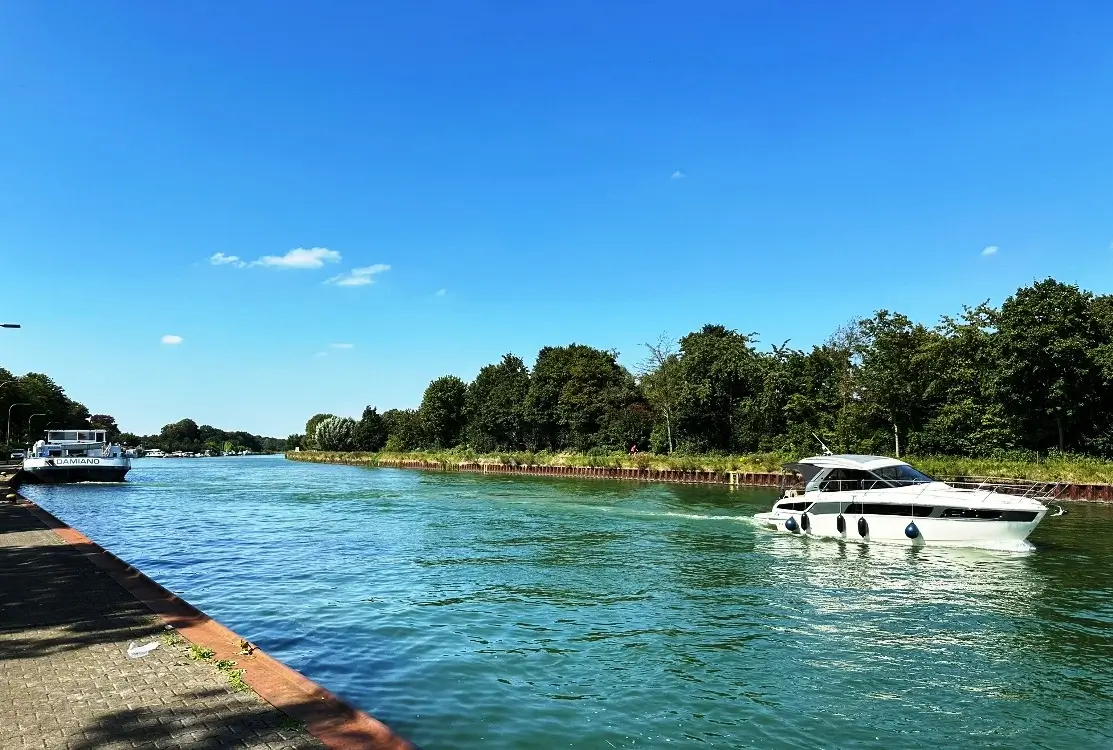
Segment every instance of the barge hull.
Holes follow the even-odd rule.
[[[21,481],[26,484],[57,484],[83,482],[110,482],[117,483],[125,481],[125,476],[131,467],[101,466],[75,466],[71,467],[55,467],[47,469],[24,469],[20,477]]]

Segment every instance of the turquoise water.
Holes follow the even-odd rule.
[[[593,480],[497,477],[305,464],[263,458],[138,460],[127,484],[25,488],[27,495],[228,626],[430,750],[438,748],[897,748],[1113,748],[1113,507],[1076,504],[1066,517],[1048,519],[1032,538],[1038,550],[1030,554],[867,546],[768,533],[747,519],[770,506],[770,492]]]

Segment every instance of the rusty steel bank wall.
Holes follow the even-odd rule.
[[[286,459],[305,462],[438,471],[460,471],[473,473],[584,478],[696,484],[716,484],[734,486],[775,488],[781,486],[782,476],[779,472],[764,472],[677,470],[634,468],[506,464],[483,462],[444,463],[436,461],[379,459],[368,456],[338,452],[307,451],[286,453]],[[1055,499],[1084,502],[1113,502],[1113,484],[1079,484],[1063,483]],[[942,477],[943,481],[1007,483],[1022,483],[1023,480],[966,476]],[[786,480],[786,486],[800,488],[799,478],[792,481]]]

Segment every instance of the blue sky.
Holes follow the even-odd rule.
[[[357,415],[364,405],[415,407],[428,380],[451,372],[467,379],[509,350],[531,362],[540,346],[579,342],[617,350],[630,366],[661,331],[679,336],[710,321],[761,334],[761,342],[810,346],[853,317],[889,307],[926,322],[1048,275],[1108,293],[1113,252],[1113,5],[1101,2],[586,2],[221,2],[157,3],[12,0],[0,5],[0,318],[23,323],[21,331],[0,331],[0,363],[15,372],[45,371],[91,409],[114,414],[125,429],[144,433],[186,416],[222,427],[284,437],[317,411]]]

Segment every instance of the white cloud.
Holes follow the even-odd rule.
[[[376,264],[371,266],[351,269],[349,272],[339,274],[327,280],[326,283],[342,286],[359,286],[373,284],[375,275],[390,270],[390,266],[383,264]]]
[[[436,297],[442,297],[446,295],[446,289],[441,288],[443,289],[438,290],[435,294]]]
[[[995,255],[998,251],[999,247],[992,245],[984,247],[980,254],[984,257]]]
[[[677,170],[671,175],[670,179],[684,179],[687,175],[679,170]]]
[[[308,249],[304,248],[293,249],[281,256],[263,256],[249,265],[289,269],[317,269],[322,267],[327,263],[333,263],[341,261],[341,254],[336,251],[321,247]]]
[[[168,334],[161,337],[161,343],[169,345],[177,345],[183,343],[183,337],[176,335]]]
[[[317,352],[314,356],[319,358],[321,357],[325,357],[327,356],[327,352],[321,351]]]
[[[218,252],[210,257],[210,263],[217,266],[222,265],[231,265],[238,268],[242,268],[248,265],[237,256],[233,255],[227,255],[222,252]]]
[[[334,343],[329,346],[335,349],[353,349],[355,344],[347,343]]]

